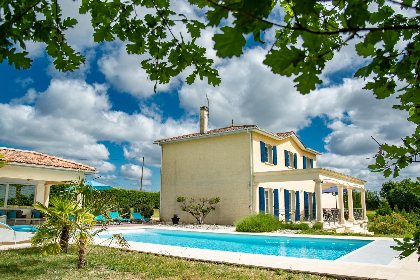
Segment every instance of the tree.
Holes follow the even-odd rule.
[[[108,1],[82,0],[78,11],[81,15],[89,13],[94,31],[94,41],[99,43],[120,40],[127,43],[125,48],[129,54],[148,54],[148,58],[142,61],[141,65],[156,83],[167,83],[187,68],[194,69],[185,81],[190,85],[198,76],[201,80],[206,77],[209,84],[216,86],[221,82],[212,60],[207,58],[205,49],[197,45],[196,41],[206,27],[220,27],[221,32],[217,32],[213,38],[217,57],[228,58],[242,55],[249,34],[256,44],[264,44],[264,32],[271,28],[276,29],[276,40],[267,53],[264,62],[274,73],[294,78],[297,90],[303,94],[308,93],[322,83],[320,77],[328,61],[351,41],[357,41],[356,50],[359,56],[366,58],[369,62],[355,73],[355,77],[367,79],[364,89],[372,91],[378,99],[387,98],[398,90],[400,103],[393,108],[409,112],[409,121],[417,125],[416,131],[410,136],[406,136],[401,146],[384,144],[380,145],[375,164],[369,165],[372,170],[397,177],[400,170],[417,161],[416,157],[420,152],[420,102],[418,98],[420,87],[420,15],[420,0],[335,0],[331,1],[309,0],[188,0],[191,5],[202,10],[203,16],[198,20],[189,18],[172,10],[170,0],[112,0]],[[32,61],[25,50],[27,41],[44,42],[46,51],[54,60],[55,68],[61,71],[75,71],[86,59],[67,44],[65,32],[79,23],[73,18],[63,18],[61,6],[57,1],[41,0],[4,0],[0,8],[0,63],[5,60],[18,69],[30,68]],[[278,4],[285,13],[283,20],[276,16]],[[235,20],[227,26],[224,21],[230,17]],[[184,31],[180,34],[172,32],[175,27]]]
[[[380,199],[378,192],[374,191],[366,190],[365,193],[366,205],[366,209],[370,210],[374,210],[378,208],[379,207]]]
[[[177,202],[181,203],[180,208],[181,206],[181,210],[191,214],[197,220],[198,224],[202,224],[204,219],[211,211],[215,210],[215,205],[220,202],[220,198],[219,197],[207,198],[201,198],[200,197],[199,202],[194,202],[197,200],[193,198],[178,197]]]
[[[390,181],[383,183],[380,193],[382,198],[385,198],[389,203],[391,208],[395,208],[396,205],[400,210],[404,209],[405,211],[410,212],[419,207],[420,207],[420,196],[416,192],[417,189],[420,188],[420,182],[413,182],[409,177],[408,179],[404,179],[399,182]]]

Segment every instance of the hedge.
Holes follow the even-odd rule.
[[[119,208],[123,208],[124,206],[128,206],[132,208],[137,207],[143,204],[148,204],[154,208],[159,209],[160,203],[160,192],[145,192],[134,190],[130,190],[114,188],[107,190],[101,192],[107,193],[115,197],[115,198],[118,203]],[[57,195],[64,190],[70,186],[68,185],[55,185],[51,187],[50,197],[51,196]]]
[[[119,206],[122,207],[127,205],[130,207],[137,207],[143,204],[148,204],[154,208],[159,209],[160,203],[160,192],[145,192],[133,190],[119,189],[110,189],[103,192],[108,193],[114,196],[118,202]]]

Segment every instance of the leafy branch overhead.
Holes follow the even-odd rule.
[[[215,205],[220,202],[220,198],[219,197],[207,198],[199,198],[197,203],[196,199],[192,198],[178,197],[177,202],[181,203],[180,208],[181,206],[181,210],[191,214],[196,219],[199,224],[202,224],[205,217],[212,211],[216,209]]]
[[[420,65],[420,0],[334,0],[330,1],[310,0],[187,0],[201,17],[192,19],[176,12],[172,9],[170,0],[111,0],[107,1],[81,0],[79,14],[90,14],[94,31],[93,38],[98,43],[118,40],[125,42],[128,54],[146,55],[141,65],[149,75],[149,79],[161,84],[167,83],[188,68],[191,73],[186,79],[186,83],[191,84],[198,78],[207,78],[208,83],[215,86],[221,83],[213,60],[207,56],[206,49],[196,44],[206,28],[216,28],[216,33],[213,37],[215,54],[223,59],[242,55],[247,43],[252,40],[259,44],[265,44],[265,32],[270,29],[275,30],[275,41],[269,46],[263,63],[269,67],[273,73],[293,78],[298,91],[306,95],[322,83],[321,76],[328,62],[351,41],[356,41],[356,53],[367,60],[366,64],[355,73],[355,77],[366,79],[365,89],[370,90],[380,99],[388,97],[398,91],[400,103],[393,108],[409,112],[409,121],[418,125],[415,134],[406,137],[402,146],[381,145],[394,168],[394,175],[398,175],[398,170],[407,166],[420,149],[420,101],[419,97]],[[56,1],[40,0],[3,0],[0,5],[0,63],[5,60],[19,69],[30,67],[32,62],[25,50],[27,41],[45,42],[47,54],[54,58],[55,67],[62,71],[74,71],[85,61],[83,56],[68,45],[65,35],[66,31],[77,24],[77,19],[63,18],[60,5]],[[379,155],[377,161],[371,168],[376,171],[390,173]],[[184,30],[179,33],[173,30]]]

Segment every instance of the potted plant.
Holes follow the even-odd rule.
[[[174,214],[172,218],[171,217],[173,224],[178,224],[180,218],[179,218],[177,214]]]

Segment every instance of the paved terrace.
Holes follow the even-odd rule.
[[[173,227],[169,225],[129,224],[123,225],[114,225],[109,227],[110,230],[115,230],[123,232],[128,229],[145,228],[154,228],[180,230],[213,232],[222,233],[279,236],[322,238],[357,239],[372,240],[375,241],[345,256],[333,261],[287,257],[220,251],[163,245],[134,242],[129,242],[130,246],[130,250],[149,253],[179,257],[204,261],[238,264],[261,267],[271,269],[279,269],[329,275],[335,277],[349,277],[363,279],[381,279],[410,280],[419,279],[420,271],[420,264],[417,260],[418,254],[413,254],[407,258],[400,260],[396,257],[399,252],[393,250],[389,247],[395,244],[392,238],[368,237],[361,238],[352,236],[297,235],[278,232],[276,233],[255,234],[249,233],[239,233],[235,232],[233,227],[197,226],[194,225]],[[10,248],[26,247],[31,245],[28,242],[15,245],[0,245],[0,250],[6,250]],[[95,237],[95,243],[99,244],[106,240]]]

